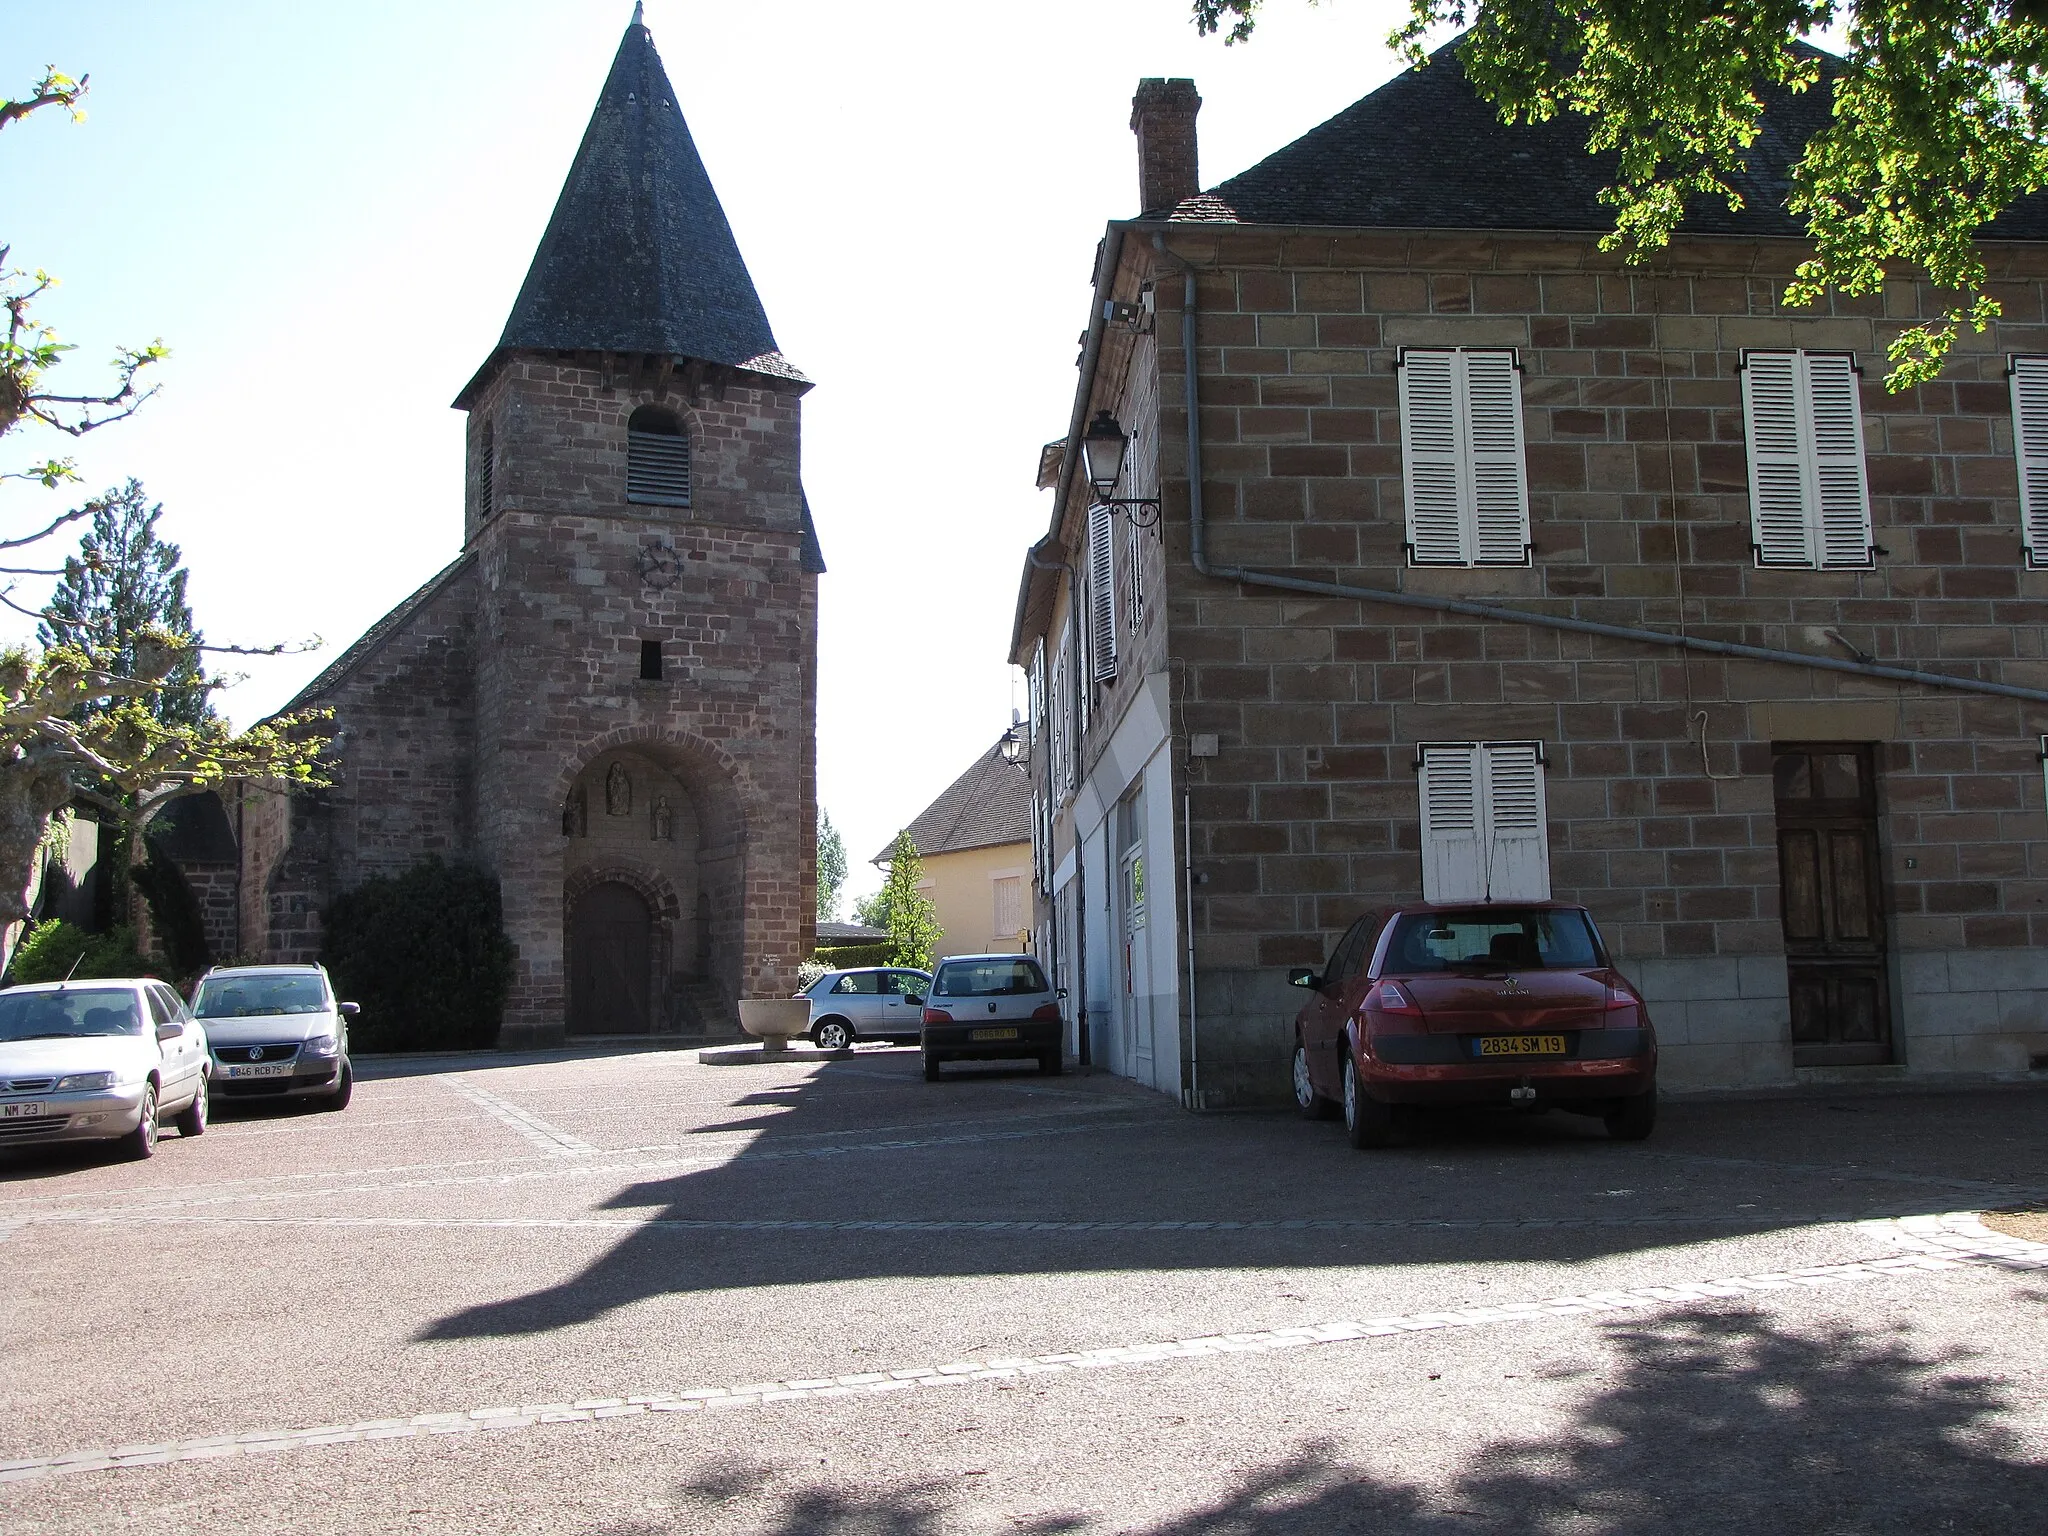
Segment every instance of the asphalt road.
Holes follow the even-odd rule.
[[[866,1050],[832,1061],[712,1068],[678,1052],[466,1060],[365,1069],[349,1112],[236,1116],[140,1165],[49,1151],[0,1161],[0,1528],[8,1531],[792,1533],[1826,1532],[2041,1531],[2048,1517],[2048,1248],[1988,1233],[1962,1213],[2048,1195],[2048,1090],[1674,1104],[1649,1144],[1610,1144],[1594,1122],[1549,1116],[1449,1120],[1394,1152],[1353,1153],[1337,1127],[1278,1115],[1193,1115],[1114,1079],[984,1069],[925,1085],[913,1051]]]

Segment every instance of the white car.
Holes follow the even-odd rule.
[[[150,1158],[156,1148],[161,1117],[171,1115],[181,1136],[201,1135],[207,1126],[209,1055],[205,1032],[171,988],[153,978],[32,984],[0,990],[0,1147],[86,1140],[115,1140],[129,1157]]]
[[[865,967],[828,972],[795,996],[811,1000],[809,1036],[820,1049],[837,1051],[849,1048],[857,1039],[884,1040],[898,1044],[919,1044],[922,1026],[922,1000],[932,977],[921,970],[893,967]]]

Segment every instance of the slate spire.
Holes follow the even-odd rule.
[[[499,343],[499,354],[511,349],[588,350],[681,357],[799,380],[803,376],[782,359],[767,318],[637,4],[562,191]]]

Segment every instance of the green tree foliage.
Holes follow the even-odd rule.
[[[921,860],[908,830],[900,831],[893,845],[888,873],[879,896],[886,913],[886,925],[891,944],[891,964],[930,970],[936,946],[943,936],[932,901],[917,889],[923,878]]]
[[[889,927],[888,893],[885,887],[855,899],[852,910],[852,921],[863,926],[887,931]]]
[[[2002,209],[2048,183],[2048,13],[2041,0],[1578,0],[1568,4],[1532,4],[1522,0],[1411,0],[1411,19],[1389,41],[1419,64],[1424,36],[1438,27],[1469,27],[1458,53],[1468,77],[1507,121],[1544,121],[1568,111],[1589,121],[1588,150],[1617,155],[1616,180],[1603,194],[1617,218],[1603,245],[1639,262],[1664,246],[1690,206],[1711,196],[1740,209],[1736,177],[1765,124],[1767,94],[1819,87],[1820,65],[1798,39],[1831,27],[1844,26],[1847,50],[1837,69],[1831,125],[1808,142],[1795,170],[1789,210],[1805,222],[1816,251],[1787,290],[1788,303],[1811,304],[1827,293],[1871,294],[1889,273],[1918,270],[1949,298],[1937,319],[1904,330],[1890,345],[1892,389],[1934,378],[1962,329],[1982,330],[1999,312],[1974,238]],[[1250,37],[1263,0],[1194,0],[1194,20],[1204,34],[1228,26],[1232,43]]]
[[[157,968],[137,951],[133,930],[120,926],[98,935],[70,922],[52,919],[32,925],[15,950],[5,978],[10,985],[36,982],[117,978],[155,975]]]
[[[400,875],[377,877],[334,899],[327,910],[323,958],[340,996],[361,1004],[362,1014],[350,1027],[356,1045],[367,1051],[408,1051],[482,1048],[495,1042],[513,975],[514,947],[504,931],[497,878],[479,868],[431,859]]]
[[[248,778],[282,790],[318,784],[321,741],[312,728],[319,716],[281,717],[239,734],[211,717],[191,720],[160,714],[154,703],[165,688],[197,677],[195,639],[155,625],[131,632],[122,650],[106,632],[84,631],[58,642],[0,651],[0,934],[27,918],[26,895],[51,814],[80,797],[143,821],[156,804],[190,787]],[[161,343],[115,350],[110,388],[71,391],[52,380],[72,349],[37,312],[37,304],[55,285],[48,273],[8,266],[9,243],[0,241],[0,438],[25,425],[77,438],[127,417],[151,395],[138,378],[167,355]],[[0,133],[45,107],[58,107],[78,120],[87,82],[49,71],[22,97],[0,101]],[[8,603],[5,577],[55,574],[41,567],[12,565],[22,551],[94,512],[90,502],[10,537],[0,526],[0,603]],[[17,470],[0,470],[0,485],[32,482],[50,490],[78,478],[70,459],[54,458]]]
[[[832,824],[828,813],[821,810],[817,841],[817,917],[819,922],[829,922],[837,919],[841,894],[848,874],[848,860],[841,834]]]
[[[66,558],[61,576],[44,610],[37,638],[45,647],[62,644],[103,649],[116,671],[133,674],[139,636],[172,635],[188,643],[161,686],[141,703],[165,726],[192,726],[213,718],[210,690],[201,668],[200,636],[186,598],[187,575],[179,546],[161,540],[156,531],[163,506],[150,504],[139,481],[133,479],[86,505],[91,525],[82,536],[79,553]]]

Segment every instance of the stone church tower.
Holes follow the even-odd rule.
[[[250,794],[242,805],[241,947],[280,961],[318,955],[320,910],[334,893],[439,853],[495,871],[519,962],[501,1040],[508,1047],[552,1043],[570,1035],[731,1033],[738,997],[790,995],[815,930],[815,679],[818,547],[800,481],[800,398],[810,385],[782,356],[648,32],[635,12],[501,340],[454,402],[468,417],[463,550],[456,560],[356,643],[293,704],[335,710],[335,787],[288,802]]]

